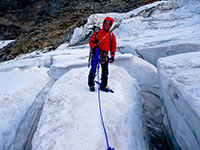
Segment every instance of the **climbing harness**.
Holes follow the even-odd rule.
[[[114,148],[111,148],[109,145],[108,137],[107,134],[103,119],[102,111],[101,107],[100,92],[100,86],[98,83],[98,95],[99,109],[100,113],[101,121],[105,136],[107,145],[107,150],[114,150]],[[96,65],[97,62],[97,79],[99,83],[99,73],[100,61],[100,57],[99,59],[100,51],[98,47],[96,50],[95,58],[94,56],[95,59],[93,63],[93,65]],[[93,75],[95,74],[95,70],[93,68],[94,73],[93,71]],[[95,66],[92,67],[95,68]]]
[[[98,42],[97,38],[98,40],[98,35],[99,31],[96,32],[95,39],[95,44],[96,42],[98,46],[106,37],[107,36],[110,34],[110,40],[109,45],[110,43],[110,50],[112,48],[112,44],[111,46],[112,40],[112,30],[106,34],[99,42]],[[90,48],[88,62],[88,68],[90,68],[90,65],[93,54],[94,53],[92,48]]]

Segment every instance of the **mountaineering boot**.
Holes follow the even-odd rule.
[[[100,87],[100,90],[105,92],[109,92],[109,88],[107,87],[102,88],[104,87]]]
[[[102,86],[105,84],[101,83],[101,84],[97,81],[95,81],[96,83],[100,85],[99,90],[106,92],[109,92],[114,93],[114,91],[108,86],[104,87],[106,86]]]
[[[90,91],[92,92],[96,91],[95,90],[94,86],[90,86]]]
[[[101,91],[114,93],[115,92],[111,89],[109,89],[111,88],[107,86],[103,88],[101,86],[100,89]]]

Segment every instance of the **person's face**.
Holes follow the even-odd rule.
[[[106,21],[104,24],[104,28],[105,30],[109,30],[110,26],[111,26],[110,22]]]

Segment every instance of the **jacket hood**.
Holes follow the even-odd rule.
[[[114,21],[113,18],[109,17],[106,17],[103,22],[103,24],[102,28],[104,28],[104,23],[108,20],[110,23],[111,21],[111,25],[110,28],[112,27]],[[110,30],[110,29],[109,29],[109,30]]]

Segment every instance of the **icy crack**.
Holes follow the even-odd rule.
[[[15,147],[15,149],[19,150],[23,149],[24,150],[30,150],[31,148],[31,143],[35,130],[36,132],[37,127],[44,104],[45,101],[48,97],[48,93],[51,88],[53,85],[55,81],[56,80],[51,79],[45,86],[37,96],[34,103],[32,105],[26,114],[24,120],[23,120],[21,125],[16,134],[16,137],[12,145],[14,145],[11,147]],[[24,139],[28,139],[25,141],[21,141],[21,137],[22,135],[28,137]],[[21,143],[24,142],[23,144]]]

